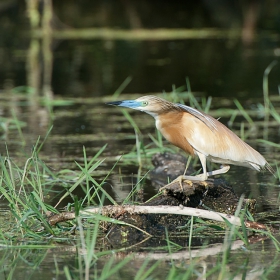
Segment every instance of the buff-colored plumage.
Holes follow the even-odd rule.
[[[231,164],[248,167],[256,170],[267,169],[272,173],[273,170],[262,155],[247,144],[220,122],[209,115],[185,105],[172,103],[156,96],[144,96],[134,100],[127,100],[108,103],[108,104],[122,106],[142,111],[152,115],[155,119],[157,128],[167,140],[187,153],[191,155],[197,155],[200,159],[203,169],[203,173],[195,176],[183,176],[184,179],[195,180],[206,180],[208,176],[220,174],[227,172],[230,168],[228,164]],[[206,159],[223,165],[221,169],[210,172],[206,172]]]

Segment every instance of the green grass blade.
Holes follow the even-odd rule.
[[[132,79],[131,75],[130,77],[129,75],[122,83],[116,91],[114,92],[113,97],[114,98],[118,98],[119,96],[131,81]]]
[[[254,125],[254,122],[247,112],[241,104],[237,99],[234,99],[234,102],[237,107],[241,113],[247,121],[248,123],[252,125],[253,123]]]

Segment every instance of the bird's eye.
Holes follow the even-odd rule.
[[[143,101],[142,104],[142,106],[147,106],[148,105],[148,101]]]

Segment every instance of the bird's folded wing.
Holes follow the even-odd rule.
[[[202,121],[204,123],[213,131],[213,130],[217,130],[217,125],[216,127],[215,119],[208,115],[193,108],[182,104],[176,104],[176,105],[185,111],[196,117]]]

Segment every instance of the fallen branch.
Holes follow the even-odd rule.
[[[179,206],[133,206],[129,205],[115,206],[105,206],[101,208],[88,208],[85,210],[80,211],[80,216],[83,217],[90,215],[97,214],[115,216],[119,213],[127,212],[131,214],[171,214],[192,216],[209,219],[217,221],[224,222],[224,219],[228,220],[232,224],[237,226],[241,226],[240,218],[231,215],[205,210],[187,207]],[[71,220],[75,218],[75,212],[66,212],[49,217],[49,223],[54,226],[56,223],[64,221]]]
[[[112,205],[108,206],[103,206],[102,208],[96,207],[90,208],[80,211],[80,218],[87,218],[90,216],[97,214],[109,217],[112,217],[115,221],[114,217],[117,217],[124,213],[135,214],[167,214],[180,215],[191,216],[213,220],[220,222],[224,222],[227,221],[236,226],[241,226],[241,222],[240,218],[233,215],[226,214],[217,212],[194,208],[189,207],[177,206],[141,206],[123,205],[121,206]],[[75,219],[75,212],[65,212],[60,214],[54,215],[49,217],[49,223],[52,225],[65,221]],[[245,221],[244,223],[247,228],[260,229],[265,230],[268,228],[264,225],[256,222]]]
[[[90,215],[100,213],[104,215],[109,214],[114,216],[121,212],[127,212],[131,214],[168,214],[183,215],[192,216],[209,219],[221,222],[224,222],[224,218],[232,224],[237,226],[241,226],[241,222],[240,218],[235,216],[211,211],[194,208],[189,207],[177,206],[133,206],[129,205],[115,206],[104,206],[100,212],[100,208],[89,208],[80,212],[80,216]]]

